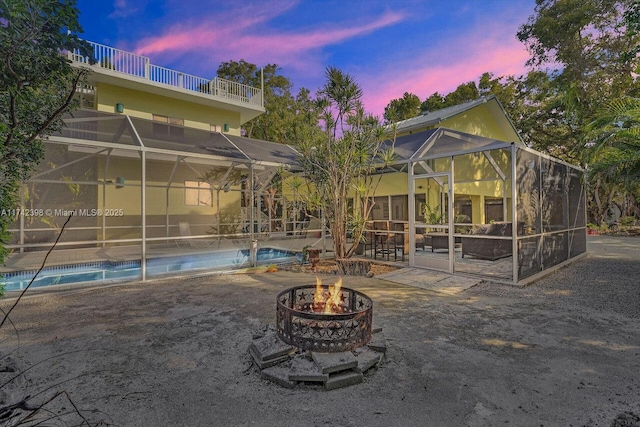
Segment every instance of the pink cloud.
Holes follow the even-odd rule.
[[[387,68],[377,75],[361,81],[365,94],[363,102],[368,111],[381,117],[384,112],[384,107],[393,99],[402,97],[405,92],[415,93],[422,101],[435,92],[445,95],[456,89],[458,85],[471,81],[476,81],[485,72],[492,72],[496,77],[508,75],[520,75],[525,73],[527,69],[525,65],[529,55],[524,46],[515,37],[515,29],[503,29],[488,35],[485,28],[477,31],[473,30],[457,39],[448,40],[433,48],[426,48],[415,54],[411,60],[403,64],[398,64],[393,68]],[[445,58],[445,60],[433,61],[429,58]],[[421,64],[415,58],[426,58]]]
[[[404,17],[402,13],[388,12],[376,19],[367,21],[357,25],[333,25],[295,33],[277,32],[262,29],[261,25],[291,6],[290,2],[280,4],[280,8],[270,9],[272,13],[254,14],[238,14],[251,18],[227,19],[223,16],[215,18],[208,17],[200,22],[193,22],[188,25],[176,25],[160,36],[143,39],[134,50],[138,53],[146,56],[175,57],[179,55],[206,52],[208,57],[218,63],[221,58],[246,59],[256,63],[276,63],[280,66],[303,70],[319,66],[317,55],[310,54],[326,46],[337,44],[345,40],[369,33],[381,28],[400,22]]]
[[[277,34],[272,36],[266,35],[251,35],[240,37],[233,45],[239,47],[245,51],[254,51],[261,52],[265,49],[273,49],[280,52],[280,55],[284,56],[337,43],[350,38],[365,34],[398,22],[402,20],[403,16],[398,13],[387,13],[378,19],[368,24],[346,28],[322,29],[293,35],[291,34]],[[269,52],[270,55],[274,52]]]
[[[260,8],[251,4],[231,10],[217,12],[213,15],[201,15],[196,18],[190,18],[186,22],[172,25],[161,35],[145,38],[138,42],[135,48],[136,52],[143,55],[154,55],[178,54],[195,51],[202,52],[203,48],[218,50],[227,46],[244,33],[278,16],[295,6],[299,2],[295,0],[273,0],[262,4]],[[178,14],[182,5],[176,2],[173,6]]]

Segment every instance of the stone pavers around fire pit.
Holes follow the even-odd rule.
[[[352,351],[329,353],[309,351],[303,351],[280,340],[273,328],[269,327],[262,333],[254,334],[254,339],[249,347],[249,352],[256,366],[261,370],[261,377],[287,388],[308,385],[321,385],[327,390],[331,390],[362,383],[365,373],[379,366],[383,359],[386,351],[385,340],[380,329],[374,329],[374,333],[371,346],[365,345]]]

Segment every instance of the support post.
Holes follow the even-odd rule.
[[[24,230],[25,224],[24,219],[24,215],[19,215],[19,235],[20,253],[24,253]],[[25,182],[22,182],[20,190],[20,209],[25,209]]]
[[[261,106],[264,107],[264,75],[263,68],[261,68]]]
[[[142,226],[141,235],[141,280],[144,281],[146,280],[146,151],[143,149],[141,152],[141,228]]]
[[[518,260],[519,256],[518,251],[518,226],[517,228],[518,220],[518,212],[517,208],[518,202],[517,195],[518,197],[517,167],[517,149],[514,143],[511,146],[511,192],[512,214],[512,276],[513,283],[517,284],[519,280],[518,273]]]

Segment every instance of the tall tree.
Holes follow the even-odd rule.
[[[475,82],[471,81],[458,86],[455,91],[451,92],[445,96],[443,96],[436,92],[426,99],[421,105],[422,111],[434,111],[459,104],[476,99],[480,96]]]
[[[310,91],[303,87],[299,91],[295,98],[292,108],[290,109],[289,120],[285,129],[285,134],[282,142],[295,146],[299,145],[304,141],[313,141],[317,140],[321,137],[322,131],[319,125],[321,110],[316,101],[310,95]]]
[[[614,201],[621,176],[614,173],[623,158],[629,158],[632,152],[617,145],[607,147],[595,156],[592,149],[594,134],[589,124],[602,114],[611,103],[628,96],[637,97],[640,93],[640,86],[635,74],[639,64],[636,49],[640,41],[637,31],[638,1],[622,0],[537,0],[534,13],[516,34],[532,54],[528,64],[538,69],[519,81],[524,105],[530,110],[525,114],[528,138],[533,147],[574,163],[579,162],[588,167],[590,181],[587,187],[590,193],[589,216],[599,221]]]
[[[421,104],[418,96],[412,93],[405,92],[402,98],[393,99],[385,108],[384,113],[384,119],[389,123],[393,123],[411,118],[419,115],[421,111]]]
[[[601,106],[632,91],[637,91],[638,85],[632,73],[637,66],[637,60],[623,61],[624,54],[637,44],[637,36],[629,36],[625,28],[624,13],[630,6],[631,1],[605,0],[537,0],[534,13],[525,24],[520,27],[517,36],[527,47],[531,55],[528,64],[547,74],[534,74],[521,81],[525,86],[545,93],[544,101],[537,105],[538,119],[531,126],[532,140],[538,142],[536,148],[573,161],[579,158],[585,139],[584,126]],[[556,68],[552,73],[545,70],[551,67]]]
[[[373,175],[376,168],[392,159],[393,149],[380,149],[387,132],[376,118],[365,113],[361,102],[362,90],[353,77],[336,68],[328,67],[325,72],[326,82],[317,94],[317,105],[321,112],[320,117],[324,127],[322,135],[318,138],[301,141],[298,148],[301,153],[299,160],[308,181],[313,186],[307,201],[310,207],[322,210],[329,224],[334,243],[335,256],[339,259],[350,257],[353,253],[364,232],[366,221],[372,209],[372,197],[382,174]],[[349,245],[346,238],[348,230],[354,238],[353,243]],[[355,202],[352,210],[348,201],[350,197]]]
[[[494,95],[506,109],[516,109],[517,97],[517,89],[515,76],[505,76],[495,77],[494,73],[486,72],[480,76],[477,87],[480,96],[485,96]]]
[[[637,202],[640,197],[640,132],[640,99],[636,98],[626,97],[611,102],[601,109],[594,120],[588,124],[587,129],[593,136],[594,144],[589,146],[588,157],[589,167],[588,171],[590,187],[593,197],[591,213],[595,222],[602,223],[611,204],[616,204],[623,215],[640,217]]]
[[[254,64],[241,60],[221,63],[217,71],[218,77],[255,87],[261,87],[264,80],[263,94],[264,98],[265,113],[242,125],[243,132],[247,137],[267,140],[277,142],[286,142],[284,136],[289,119],[288,115],[294,102],[291,92],[292,84],[289,79],[279,74],[280,68],[275,64],[268,64],[261,70]]]
[[[633,0],[624,14],[624,22],[626,25],[627,36],[631,38],[637,36],[640,32],[640,0]],[[640,44],[635,43],[628,51],[624,53],[623,59],[627,61],[632,61],[640,51]]]
[[[83,55],[90,56],[90,46],[78,38],[77,34],[83,32],[77,20],[79,14],[75,0],[2,0],[0,6],[0,214],[0,264],[6,255],[6,245],[10,238],[7,228],[16,219],[10,215],[16,213],[19,186],[21,181],[27,178],[44,156],[43,138],[61,129],[63,125],[62,116],[78,106],[74,96],[76,88],[87,72],[72,68],[64,53],[78,48]]]

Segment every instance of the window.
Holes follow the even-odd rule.
[[[459,223],[470,223],[472,216],[472,201],[470,197],[471,196],[461,195],[460,196],[456,194],[454,200],[454,222]]]
[[[382,196],[373,198],[374,204],[369,217],[370,220],[389,220],[389,196]]]
[[[221,133],[222,131],[222,127],[219,125],[210,124],[210,132],[216,132]]]
[[[185,206],[212,206],[212,186],[208,183],[200,181],[185,181]]]
[[[153,125],[153,133],[155,138],[164,139],[169,139],[184,138],[184,119],[155,114],[152,115]]]
[[[485,198],[485,222],[489,223],[492,221],[504,221],[504,210],[503,199]]]
[[[391,209],[392,207],[391,218],[392,220],[401,221],[408,221],[408,196],[403,195],[401,196],[391,196]]]
[[[165,123],[169,123],[169,117],[160,115],[154,114],[153,113],[152,118],[154,122]]]

